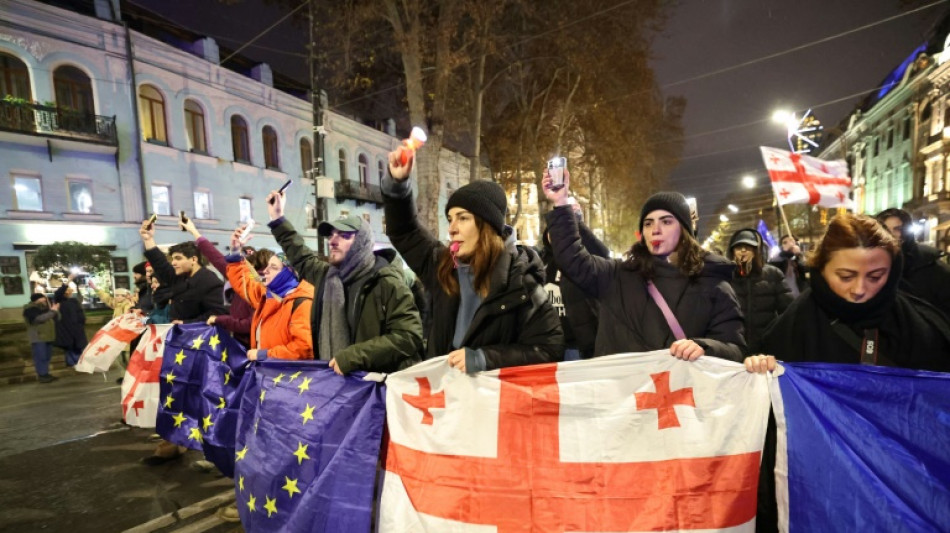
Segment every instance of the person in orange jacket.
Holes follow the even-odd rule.
[[[295,271],[287,264],[283,254],[277,254],[270,259],[264,271],[262,279],[258,279],[250,264],[245,260],[242,252],[241,229],[237,228],[231,238],[231,254],[226,257],[228,278],[236,294],[249,303],[254,309],[250,333],[251,347],[247,353],[248,359],[261,361],[268,358],[297,360],[302,359],[313,359],[313,352],[310,317],[314,292],[314,286],[305,280],[301,280]]]

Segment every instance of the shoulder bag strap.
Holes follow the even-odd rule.
[[[681,340],[687,338],[683,330],[675,316],[660,292],[652,281],[647,281],[647,289],[651,297],[660,309],[676,339]]]

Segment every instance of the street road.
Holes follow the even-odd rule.
[[[224,524],[214,514],[216,509],[233,501],[233,482],[216,471],[207,472],[195,467],[194,462],[202,458],[200,452],[190,451],[181,459],[156,467],[145,466],[139,459],[151,454],[155,446],[151,429],[132,428],[121,423],[120,388],[114,381],[118,374],[113,370],[105,382],[100,375],[70,374],[50,384],[30,383],[0,386],[0,532],[96,532],[205,531],[219,533],[242,531],[239,524]]]

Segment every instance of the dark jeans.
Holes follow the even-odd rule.
[[[42,376],[48,375],[49,371],[49,366],[52,356],[52,350],[53,346],[51,342],[35,342],[31,344],[33,360],[37,375]]]
[[[71,367],[77,363],[81,356],[81,351],[75,351],[67,349],[65,351],[65,360],[66,366]]]

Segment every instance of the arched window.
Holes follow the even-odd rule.
[[[0,52],[0,97],[8,95],[30,101],[32,100],[32,95],[28,69],[25,63],[19,59],[11,55]]]
[[[346,152],[341,148],[338,153],[339,167],[339,172],[340,182],[348,180],[347,171]]]
[[[305,176],[313,169],[313,156],[312,147],[309,139],[304,137],[300,139],[300,144],[299,146],[301,162],[301,167],[302,171]]]
[[[262,130],[262,138],[265,164],[265,168],[279,170],[280,166],[279,161],[279,145],[276,131],[270,126],[265,126]]]
[[[163,144],[167,144],[167,137],[164,98],[160,92],[154,87],[150,85],[142,85],[139,90],[139,107],[142,133],[144,140],[158,142]]]
[[[62,109],[64,108],[86,114],[94,114],[94,108],[91,81],[85,72],[73,66],[59,66],[54,72],[53,79],[57,106]]]
[[[234,161],[245,163],[250,163],[249,140],[249,135],[246,121],[238,115],[233,115],[230,120],[231,124],[231,131],[232,145]]]
[[[189,99],[184,103],[185,124],[186,134],[189,150],[193,152],[208,153],[205,128],[205,116],[202,108],[196,101]]]
[[[368,161],[366,156],[361,153],[358,157],[358,175],[359,183],[360,187],[366,187],[368,184]]]

